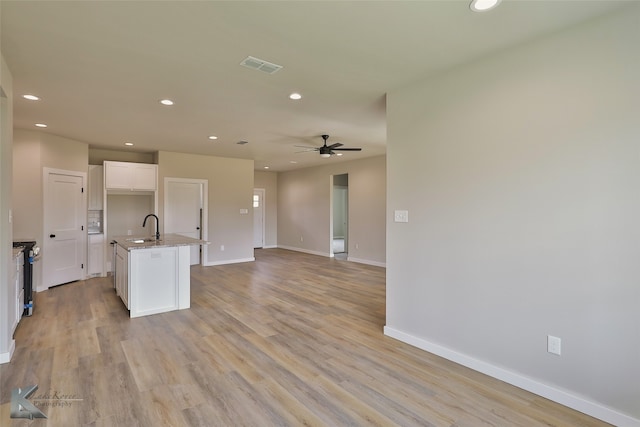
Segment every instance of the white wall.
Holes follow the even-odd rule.
[[[278,179],[278,246],[285,248],[329,256],[331,248],[332,232],[331,226],[332,202],[331,194],[332,186],[331,176],[348,173],[349,177],[349,242],[348,255],[350,260],[376,265],[385,265],[385,238],[386,168],[384,155],[355,161],[332,163],[330,158],[327,165],[279,173]]]
[[[640,125],[640,48],[640,6],[633,3],[625,11],[449,71],[425,81],[388,94],[387,326],[386,333],[619,425],[640,425]],[[561,357],[546,352],[547,334],[562,338]],[[409,223],[393,223],[394,209],[409,209]]]
[[[12,209],[12,130],[13,115],[12,104],[13,96],[12,75],[0,51],[0,363],[5,363],[9,361],[13,352],[15,344],[11,332],[12,323],[9,318],[10,291],[12,272],[12,227],[10,216]]]

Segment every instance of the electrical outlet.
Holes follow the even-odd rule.
[[[406,210],[395,210],[394,213],[394,222],[404,222],[404,223],[408,222],[408,211]]]
[[[132,235],[132,230],[127,230],[127,235]]]
[[[225,246],[223,245],[221,245],[220,248],[221,251],[224,251],[225,250]]]
[[[547,351],[552,354],[561,355],[561,338],[549,335],[547,337],[548,348]]]
[[[300,241],[303,242],[304,240],[303,241],[303,236],[300,236]]]
[[[359,245],[357,242],[355,245],[355,249],[359,249]]]

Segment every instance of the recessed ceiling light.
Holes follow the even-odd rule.
[[[125,142],[124,145],[127,146],[132,146],[135,145],[131,142]]]
[[[297,161],[290,161],[289,163],[293,164],[297,164]]]
[[[47,127],[47,125],[42,123],[36,123],[35,125],[36,127],[45,128]]]
[[[341,156],[344,154],[342,153],[337,153],[336,152],[337,156]]]
[[[212,140],[216,140],[219,138],[216,136],[212,135],[208,137],[208,139]]]
[[[36,101],[40,99],[40,98],[34,95],[29,94],[25,94],[24,96],[23,94],[23,98],[29,100]]]
[[[490,10],[494,8],[499,4],[501,0],[473,0],[470,5],[471,10],[477,12],[482,12]]]
[[[164,99],[160,101],[160,103],[166,106],[170,106],[175,104],[174,103],[172,100],[168,99]]]
[[[289,98],[293,100],[298,100],[302,98],[302,95],[298,93],[293,93],[289,95]]]
[[[269,169],[269,166],[264,166],[264,169]]]

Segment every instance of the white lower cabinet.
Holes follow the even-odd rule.
[[[120,297],[128,309],[130,308],[129,303],[129,267],[128,258],[129,254],[127,250],[119,245],[117,245],[115,264],[116,262],[115,277],[115,284],[116,292]]]
[[[90,234],[88,241],[88,276],[104,276],[104,234]]]
[[[190,246],[171,246],[135,249],[129,251],[118,243],[116,251],[115,289],[129,311],[130,318],[189,308],[190,304]]]

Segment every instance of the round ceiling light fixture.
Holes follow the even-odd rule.
[[[289,95],[289,98],[293,100],[298,100],[302,98],[302,95],[298,93],[293,93]]]
[[[168,99],[163,99],[159,101],[162,104],[166,106],[170,106],[174,105],[174,102],[172,100]]]
[[[35,125],[36,127],[45,128],[47,127],[47,125],[42,123],[36,123]]]
[[[37,101],[41,99],[37,96],[30,94],[26,94],[22,96],[25,99],[33,101]]]
[[[208,138],[208,139],[213,140],[217,140],[218,138],[218,137],[214,135],[210,135]]]
[[[483,12],[488,11],[496,7],[502,0],[473,0],[470,5],[470,9],[475,12]]]
[[[131,142],[125,142],[124,145],[127,146],[132,146],[135,145]]]

